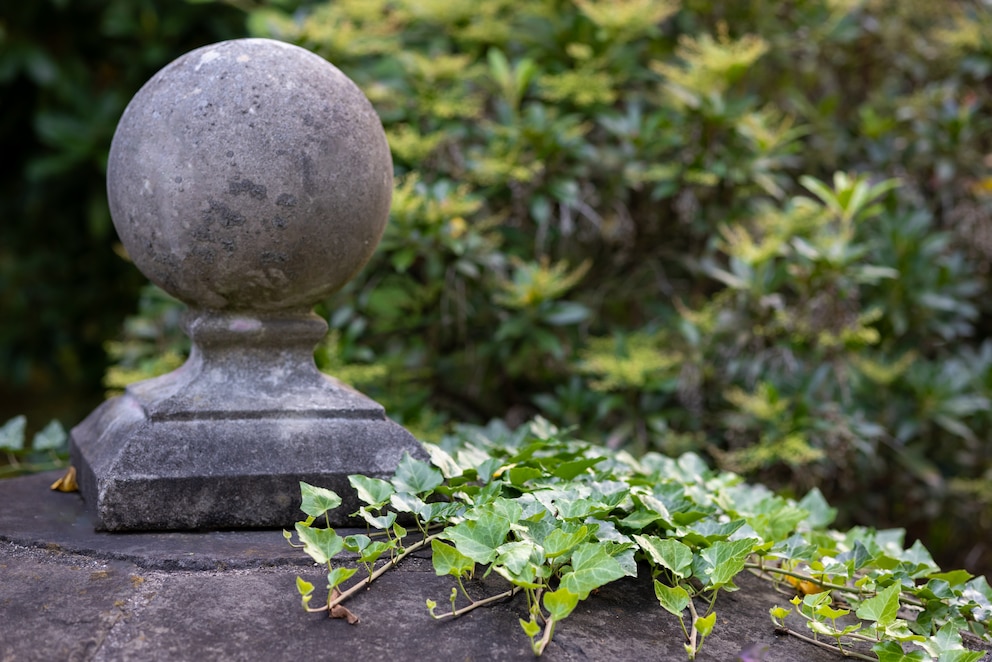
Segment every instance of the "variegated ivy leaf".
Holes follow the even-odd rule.
[[[440,471],[432,467],[427,463],[414,458],[406,451],[401,458],[391,482],[397,491],[420,495],[429,493],[443,483],[444,478]]]
[[[491,510],[486,510],[475,520],[468,520],[447,528],[441,536],[454,543],[456,548],[462,553],[480,564],[490,564],[496,556],[497,550],[505,541],[511,525],[509,520]]]
[[[390,497],[395,491],[392,485],[388,482],[384,480],[358,475],[348,475],[349,482],[355,490],[359,499],[373,509],[380,508],[389,501]]]
[[[475,561],[463,554],[454,547],[438,539],[433,539],[431,543],[432,555],[432,563],[437,576],[451,575],[458,577],[469,575],[474,572]]]
[[[304,552],[313,558],[316,563],[325,564],[341,551],[344,546],[344,540],[331,529],[323,529],[310,527],[301,522],[295,525],[298,538],[304,544]]]
[[[581,599],[586,599],[591,591],[624,576],[624,571],[620,565],[601,544],[591,543],[583,543],[572,552],[570,563],[573,570],[565,574],[562,578],[560,586],[576,594]]]
[[[333,510],[341,504],[341,499],[336,493],[331,490],[311,485],[301,481],[300,485],[302,497],[302,502],[300,508],[306,515],[316,518],[323,516],[328,511]]]

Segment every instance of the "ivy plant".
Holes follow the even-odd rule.
[[[315,585],[299,576],[296,584],[305,610],[357,621],[343,603],[415,551],[429,546],[436,574],[453,578],[449,597],[425,596],[428,615],[437,620],[453,619],[479,607],[523,594],[528,614],[519,624],[538,657],[579,603],[604,584],[649,571],[660,607],[681,624],[687,658],[693,660],[716,625],[720,594],[737,590],[736,577],[747,571],[792,591],[797,597],[771,609],[773,628],[851,657],[882,662],[903,660],[978,661],[984,654],[967,650],[961,640],[966,631],[992,642],[992,590],[986,580],[963,571],[942,572],[919,541],[905,548],[902,531],[856,528],[846,532],[829,529],[835,513],[816,489],[797,501],[745,482],[736,473],[712,471],[696,453],[674,458],[650,452],[639,458],[570,437],[540,418],[513,432],[504,427],[466,428],[436,445],[426,444],[430,463],[405,455],[389,480],[356,475],[348,478],[363,506],[354,514],[369,530],[342,536],[327,525],[327,513],[342,504],[337,493],[301,482],[303,520],[284,536],[327,570],[327,598],[312,606]],[[500,575],[507,589],[483,600],[471,597],[463,581],[478,572]],[[351,566],[336,559],[346,549],[357,557]]]
[[[60,422],[54,419],[32,436],[30,444],[27,443],[27,418],[22,414],[10,419],[0,426],[0,478],[60,468],[66,465],[68,457],[68,435]]]

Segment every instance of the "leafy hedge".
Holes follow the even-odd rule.
[[[252,33],[292,41],[322,54],[360,84],[381,114],[393,151],[398,179],[392,221],[373,263],[327,305],[338,363],[379,365],[358,385],[387,404],[392,414],[428,437],[449,420],[526,419],[537,413],[615,446],[668,451],[702,450],[723,466],[798,492],[819,485],[849,522],[906,523],[940,553],[976,565],[992,532],[992,451],[989,447],[992,345],[983,340],[991,321],[985,299],[992,246],[991,12],[972,3],[877,0],[725,3],[708,0],[462,0],[354,0],[251,12]]]

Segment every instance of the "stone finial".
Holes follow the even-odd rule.
[[[71,450],[84,498],[96,509],[98,527],[111,530],[284,526],[298,517],[299,479],[350,494],[347,474],[383,475],[392,472],[403,452],[423,453],[411,435],[387,419],[381,405],[316,370],[312,353],[328,326],[309,309],[342,286],[369,260],[384,231],[391,199],[392,163],[380,120],[358,87],[330,63],[299,47],[267,39],[239,39],[203,47],[178,58],[151,78],[127,106],[114,135],[108,166],[108,195],[114,225],[133,262],[152,281],[190,306],[184,326],[193,343],[189,361],[173,373],[130,386],[123,396],[106,402],[71,432]],[[346,504],[339,512],[353,512],[358,504]]]

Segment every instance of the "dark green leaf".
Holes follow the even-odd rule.
[[[892,641],[886,641],[874,645],[871,650],[877,655],[879,662],[920,662],[926,659],[926,654],[922,651],[914,651],[909,654],[905,653],[899,643]]]
[[[604,457],[597,457],[593,458],[585,458],[569,462],[563,463],[552,468],[551,473],[555,476],[564,480],[573,480],[575,477],[603,461]]]

